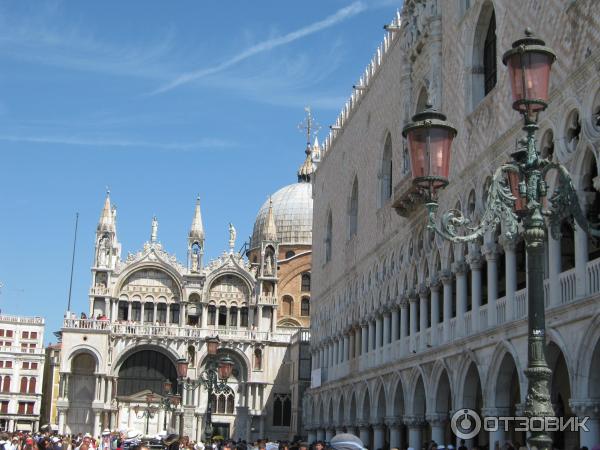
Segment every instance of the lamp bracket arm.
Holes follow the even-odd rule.
[[[574,188],[571,177],[567,169],[561,164],[556,162],[544,161],[542,172],[544,180],[549,170],[556,170],[558,174],[558,184],[554,190],[552,196],[548,198],[551,205],[549,209],[544,212],[548,219],[549,226],[551,234],[554,239],[559,239],[562,237],[561,228],[561,223],[566,219],[574,221],[584,230],[589,234],[596,237],[600,237],[600,224],[590,224],[583,211],[580,204],[576,189]]]
[[[436,226],[435,215],[438,205],[434,202],[426,203],[429,213],[428,228],[435,231],[445,239],[457,243],[466,243],[482,238],[486,231],[494,228],[499,224],[503,224],[504,234],[509,239],[513,239],[518,233],[518,219],[514,211],[515,198],[512,194],[507,182],[505,172],[520,170],[518,166],[513,164],[506,164],[499,167],[494,174],[488,193],[487,205],[479,224],[475,226],[470,226],[471,222],[469,218],[465,217],[458,209],[451,209],[444,213],[441,219],[441,227]],[[465,229],[468,234],[459,234],[459,228]]]

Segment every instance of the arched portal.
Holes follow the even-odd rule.
[[[550,384],[551,390],[551,400],[556,416],[563,419],[565,421],[575,416],[569,404],[571,397],[571,389],[568,369],[564,355],[558,346],[553,341],[546,346],[546,356],[548,365],[552,373]],[[555,448],[579,448],[579,433],[567,430],[552,433],[552,436]]]
[[[518,410],[520,405],[521,394],[518,374],[515,362],[511,354],[507,352],[503,356],[497,376],[494,392],[494,402],[498,415],[511,416],[515,416],[519,414]],[[506,435],[502,437],[503,441],[507,439],[515,443],[525,443],[526,439],[525,433],[520,431],[515,431],[515,425],[510,423],[510,429]],[[493,447],[494,442],[490,443]]]
[[[481,384],[478,370],[474,362],[471,362],[464,381],[463,396],[461,400],[462,404],[458,408],[466,408],[474,410],[481,417],[481,411],[483,407],[483,400]],[[480,433],[470,441],[469,448],[476,445],[481,446],[487,444],[487,435],[484,433]]]
[[[87,353],[81,353],[72,358],[71,369],[71,373],[69,376],[68,389],[69,407],[67,421],[67,425],[71,434],[86,433],[93,433],[94,420],[94,416],[92,408],[92,403],[95,397],[95,379],[96,361],[94,357]]]
[[[160,395],[163,395],[163,383],[168,379],[174,387],[177,386],[177,376],[175,366],[171,360],[162,353],[154,350],[142,350],[132,354],[124,361],[119,370],[119,375],[117,392],[119,397],[131,396],[147,390]]]
[[[443,425],[443,432],[440,428],[440,435],[442,431],[444,436],[431,436],[437,443],[447,443],[452,442],[453,438],[449,418],[449,414],[452,409],[452,398],[449,378],[446,370],[444,369],[439,378],[436,394],[435,403],[435,412],[441,420],[440,421]]]

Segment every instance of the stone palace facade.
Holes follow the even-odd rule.
[[[61,433],[91,433],[97,437],[103,429],[134,429],[145,434],[155,434],[163,430],[174,431],[194,439],[203,439],[208,397],[205,388],[187,389],[177,383],[176,362],[180,357],[189,361],[188,376],[196,380],[205,367],[207,358],[206,338],[219,336],[221,344],[218,355],[228,355],[235,363],[229,383],[234,393],[215,395],[212,402],[212,421],[215,434],[249,440],[267,436],[278,439],[291,439],[302,432],[301,398],[310,378],[309,331],[312,224],[312,197],[310,179],[312,171],[312,147],[298,175],[298,183],[282,188],[259,210],[247,256],[235,251],[236,230],[230,225],[229,247],[220,257],[205,265],[203,261],[205,238],[199,201],[196,205],[188,240],[188,259],[184,265],[164,250],[158,239],[158,221],[153,219],[150,239],[139,252],[121,258],[121,245],[117,237],[116,213],[107,194],[96,234],[96,246],[89,297],[89,317],[77,318],[68,313],[63,325],[60,358],[60,382],[57,402],[58,428]],[[151,416],[144,414],[148,406],[159,406],[165,380],[170,380],[182,396],[182,405],[173,412],[161,409]]]
[[[491,232],[478,244],[453,245],[425,230],[426,211],[414,201],[406,141],[401,137],[402,126],[430,100],[457,128],[450,168],[450,185],[439,195],[440,212],[456,207],[476,222],[486,205],[485,193],[494,168],[507,160],[521,134],[521,117],[511,109],[509,76],[501,61],[502,54],[529,27],[558,53],[551,75],[551,102],[541,117],[538,144],[544,156],[561,162],[570,170],[583,207],[592,222],[600,222],[598,160],[600,149],[600,9],[596,0],[523,0],[405,0],[402,10],[387,28],[385,37],[323,145],[321,161],[314,177],[313,296],[317,298],[311,319],[312,385],[303,402],[309,438],[329,439],[342,431],[358,434],[369,449],[409,446],[419,449],[425,440],[456,444],[448,420],[457,409],[472,408],[482,416],[514,415],[521,412],[528,384],[523,372],[527,362],[526,256],[523,240],[506,241]],[[552,371],[551,392],[556,414],[561,417],[589,416],[589,433],[553,432],[556,448],[592,447],[600,441],[600,242],[565,220],[560,241],[548,236],[546,251],[547,358]],[[501,445],[507,440],[523,443],[526,435],[513,429],[477,435],[468,445]]]

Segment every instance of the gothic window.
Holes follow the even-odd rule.
[[[351,239],[357,234],[358,226],[358,181],[355,177],[352,187],[348,210],[349,222],[349,239]]]
[[[330,210],[327,219],[326,229],[325,244],[325,262],[329,262],[331,260],[332,246],[332,214]]]
[[[254,352],[254,370],[262,370],[262,351],[260,348],[256,348]]]
[[[218,325],[221,326],[226,326],[227,324],[227,310],[226,306],[221,306],[219,307],[218,316]]]
[[[132,320],[138,322],[141,320],[141,306],[140,302],[133,302],[132,305]]]
[[[233,414],[234,412],[235,407],[234,404],[234,396],[233,394],[229,394],[227,397],[226,402],[226,410],[227,414]]]
[[[393,186],[392,185],[392,147],[391,134],[388,132],[385,142],[383,154],[381,171],[380,190],[381,194],[380,201],[380,207],[387,203],[387,201],[391,198]]]
[[[157,307],[157,316],[156,321],[161,324],[167,323],[166,322],[166,318],[167,308],[165,303],[159,303]]]
[[[154,304],[151,302],[145,302],[144,305],[144,322],[149,323],[153,323],[154,321]]]
[[[247,327],[248,325],[248,308],[246,307],[242,307],[240,313],[240,326],[243,327]]]
[[[171,324],[177,324],[179,323],[180,313],[180,308],[178,304],[172,304],[170,307],[169,320]]]
[[[487,31],[484,44],[483,68],[484,72],[484,92],[486,96],[493,88],[496,84],[497,78],[496,55],[496,30],[495,13],[492,12]]]
[[[293,299],[290,295],[285,295],[282,300],[283,306],[283,315],[292,315],[293,313]]]
[[[475,191],[471,190],[468,197],[467,208],[468,217],[472,219],[474,218],[476,206]]]
[[[304,292],[309,292],[311,288],[311,277],[310,273],[303,273],[301,277],[301,291]]]
[[[128,319],[128,302],[124,301],[119,301],[118,306],[118,320],[123,321],[127,321]]]
[[[208,325],[213,326],[216,324],[216,309],[215,305],[209,305],[208,308]]]
[[[290,426],[291,420],[291,400],[289,394],[275,394],[274,398],[273,407],[273,426]]]
[[[238,309],[236,306],[232,306],[230,309],[229,313],[230,315],[229,325],[232,326],[237,327],[238,325],[237,321]]]
[[[301,302],[301,316],[310,316],[310,299],[307,297],[302,297]]]
[[[226,394],[222,393],[217,395],[213,394],[211,398],[211,402],[213,410],[213,413],[220,414],[233,414],[235,409],[235,397],[233,393]]]

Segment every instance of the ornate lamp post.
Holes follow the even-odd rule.
[[[437,192],[447,186],[451,146],[456,130],[446,121],[446,117],[428,105],[427,109],[415,115],[412,122],[403,127],[403,136],[407,137],[410,152],[413,183],[424,199],[428,214],[428,228],[456,244],[480,239],[487,230],[494,229],[501,223],[503,234],[509,239],[514,239],[522,225],[527,254],[528,318],[528,366],[525,370],[528,386],[524,414],[537,420],[536,428],[543,431],[531,431],[528,443],[539,450],[552,448],[552,439],[540,424],[547,417],[554,416],[548,384],[551,374],[546,362],[545,351],[544,250],[547,227],[545,217],[553,237],[560,240],[560,225],[564,218],[575,219],[582,228],[595,235],[598,231],[590,229],[581,208],[568,171],[560,164],[540,157],[535,138],[538,115],[547,107],[550,72],[556,54],[527,29],[525,37],[514,42],[512,48],[503,55],[503,62],[508,66],[511,83],[514,109],[523,115],[525,137],[520,140],[517,150],[511,155],[512,160],[496,169],[488,194],[487,204],[479,225],[475,226],[457,210],[453,209],[443,214],[440,227],[436,225]],[[558,172],[558,184],[549,200],[551,207],[546,210],[544,202],[547,192],[546,176],[552,169]],[[466,229],[465,233],[458,233],[459,228]]]
[[[149,423],[150,419],[154,418],[159,409],[160,408],[152,404],[155,396],[151,393],[146,396],[146,402],[147,402],[146,406],[142,409],[138,404],[133,407],[134,414],[135,413],[137,418],[140,419],[146,418],[145,431],[145,435],[148,435],[149,431]]]
[[[149,430],[149,422],[161,409],[167,412],[173,412],[177,410],[181,402],[181,396],[177,394],[172,394],[172,382],[169,380],[164,380],[163,387],[164,396],[159,396],[153,393],[146,394],[146,400],[147,404],[143,409],[138,405],[134,406],[133,410],[139,420],[140,419],[146,418],[145,433],[148,434]],[[166,429],[167,422],[166,413],[163,424],[163,429]]]
[[[208,357],[206,363],[206,369],[202,372],[197,380],[191,380],[187,375],[189,363],[186,359],[178,359],[177,366],[178,375],[180,384],[187,389],[192,391],[201,386],[207,390],[208,397],[206,414],[205,437],[207,440],[213,435],[212,416],[212,399],[213,395],[222,393],[226,394],[233,393],[231,387],[227,385],[227,381],[231,374],[235,362],[227,355],[217,359],[217,353],[220,345],[220,341],[218,337],[210,337],[206,339]]]

